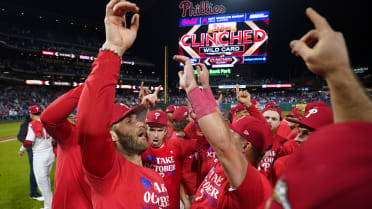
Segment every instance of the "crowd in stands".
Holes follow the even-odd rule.
[[[3,86],[0,89],[0,120],[17,120],[21,119],[28,114],[27,109],[30,105],[37,104],[39,105],[44,109],[57,98],[69,90],[69,87],[52,87],[30,86],[25,87]],[[255,92],[251,93],[252,99],[256,99],[261,104],[265,104],[269,102],[275,102],[276,104],[289,103],[308,103],[316,101],[322,101],[328,103],[331,101],[328,93],[315,91],[301,92],[279,91],[281,92]],[[138,94],[139,93],[128,90],[117,90],[116,103],[122,103],[130,107],[139,103]],[[167,95],[167,104],[182,105],[186,105],[185,101],[187,97],[183,91],[177,91],[173,91]],[[237,104],[235,93],[232,91],[216,91],[215,95],[223,94],[222,104]],[[159,95],[161,103],[164,103],[164,94],[162,93]]]

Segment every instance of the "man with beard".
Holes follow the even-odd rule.
[[[86,81],[78,104],[77,117],[77,133],[81,146],[82,160],[85,174],[92,191],[92,201],[93,207],[98,209],[107,208],[115,209],[120,208],[152,208],[169,208],[169,197],[163,180],[160,175],[150,169],[142,167],[141,155],[148,147],[145,136],[145,130],[142,122],[147,112],[146,106],[140,104],[130,109],[124,105],[114,103],[116,86],[120,73],[121,57],[124,53],[135,41],[139,24],[139,9],[135,4],[122,0],[111,0],[106,7],[105,27],[106,31],[106,40],[97,58],[92,66],[92,71]],[[127,12],[135,13],[132,18],[130,28],[126,27],[125,17]]]

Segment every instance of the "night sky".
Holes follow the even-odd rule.
[[[371,55],[369,50],[371,34],[366,31],[371,28],[368,1],[351,1],[299,0],[295,1],[281,0],[210,0],[215,4],[223,4],[227,9],[226,14],[243,13],[257,11],[270,11],[270,19],[268,49],[268,60],[266,64],[260,64],[242,65],[233,69],[233,72],[248,71],[253,71],[258,74],[268,75],[280,78],[287,79],[291,76],[300,75],[306,71],[305,66],[301,59],[297,58],[290,53],[289,42],[294,39],[298,39],[313,27],[305,14],[305,8],[312,7],[327,18],[334,29],[343,33],[346,40],[353,67],[369,66]],[[130,50],[133,55],[141,57],[150,62],[154,63],[160,76],[164,68],[164,46],[167,45],[169,50],[169,75],[170,79],[176,78],[179,69],[177,64],[171,60],[171,56],[178,53],[178,27],[181,10],[177,7],[180,1],[170,0],[135,0],[141,11],[140,28],[136,42]],[[33,1],[19,0],[15,1],[3,0],[2,5],[16,9],[28,8],[37,11],[46,11],[69,17],[74,17],[95,22],[102,30],[102,37],[104,37],[103,23],[106,1],[71,0],[57,1]],[[195,3],[200,1],[191,1]]]

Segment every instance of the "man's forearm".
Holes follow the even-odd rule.
[[[118,80],[120,69],[120,58],[111,52],[103,52],[101,51],[92,66],[92,71],[85,83],[78,105],[78,112],[77,129],[81,147],[83,164],[88,171],[97,176],[104,176],[112,167],[115,155],[114,148],[108,139],[109,137],[110,122],[112,114],[115,96],[115,87]]]
[[[370,99],[361,85],[358,80],[353,73],[349,67],[345,69],[333,74],[326,79],[328,85],[330,90],[331,99],[334,117],[335,122],[354,121],[367,121],[372,122],[372,104]]]

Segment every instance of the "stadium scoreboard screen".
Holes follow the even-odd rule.
[[[181,33],[179,40],[179,54],[190,57],[193,65],[197,63],[203,63],[210,67],[215,68],[233,67],[237,64],[266,63],[267,57],[268,38],[269,16],[269,11],[234,14],[226,14],[213,16],[193,17],[180,19],[179,24]]]

